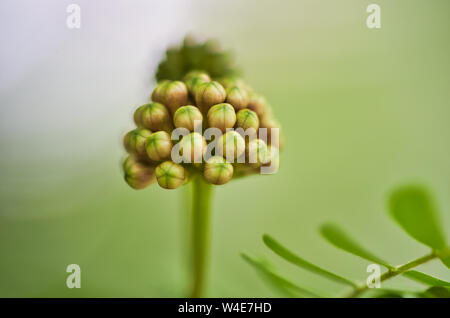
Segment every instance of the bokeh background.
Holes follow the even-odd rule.
[[[424,183],[433,190],[442,213],[442,226],[450,236],[450,84],[449,1],[376,1],[381,7],[382,29],[366,28],[366,7],[373,1],[260,1],[49,1],[4,0],[0,2],[0,170],[0,297],[182,297],[188,287],[185,197],[190,193],[185,188],[167,192],[156,185],[141,191],[134,191],[124,183],[119,165],[124,155],[120,138],[132,125],[132,110],[147,101],[154,84],[153,74],[168,45],[179,43],[187,32],[220,39],[224,48],[233,48],[247,80],[271,102],[284,130],[286,140],[278,175],[256,176],[215,188],[212,268],[208,295],[218,297],[244,297],[277,296],[238,255],[243,251],[270,259],[285,276],[300,284],[333,294],[342,287],[294,267],[273,255],[261,242],[262,233],[269,233],[307,259],[343,275],[365,281],[367,263],[327,245],[316,230],[325,221],[337,222],[380,256],[399,264],[427,253],[427,249],[410,238],[391,222],[386,212],[386,196],[393,187],[410,181]],[[68,289],[65,284],[67,264],[79,263],[82,273],[82,289]],[[72,2],[81,5],[81,29],[66,28],[66,6]],[[450,272],[436,261],[421,267],[423,271],[450,281]],[[420,286],[401,278],[385,286],[417,290]]]

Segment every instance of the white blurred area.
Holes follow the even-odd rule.
[[[131,126],[133,108],[148,101],[153,84],[153,74],[167,47],[180,41],[189,30],[187,25],[192,9],[189,1],[85,0],[72,1],[50,0],[30,1],[22,0],[1,0],[0,5],[0,108],[0,142],[2,149],[2,164],[12,165],[22,160],[29,164],[49,163],[66,159],[76,164],[74,158],[85,162],[100,152],[116,149],[119,153],[121,134]],[[67,14],[66,9],[71,2],[81,6],[81,29],[69,29],[66,25]]]

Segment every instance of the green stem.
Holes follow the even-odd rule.
[[[431,253],[419,258],[400,266],[390,269],[386,272],[380,276],[380,283],[384,281],[399,275],[409,270],[425,263],[439,256],[434,252]],[[353,291],[349,294],[344,297],[349,298],[357,297],[368,289],[367,283],[358,287]]]
[[[202,176],[195,176],[192,181],[193,186],[192,199],[192,236],[193,278],[193,284],[191,293],[191,297],[197,298],[203,296],[207,271],[209,256],[210,231],[211,223],[210,225],[211,212],[210,212],[212,192],[212,186],[203,180]]]

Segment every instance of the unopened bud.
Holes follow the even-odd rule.
[[[246,108],[248,104],[249,100],[248,94],[247,93],[244,89],[240,88],[237,86],[232,86],[234,87],[227,88],[226,93],[227,91],[227,95],[226,102],[232,105],[236,110],[237,111]]]
[[[142,119],[142,113],[144,109],[147,105],[141,105],[143,106],[139,106],[135,111],[133,115],[133,118],[135,123],[138,128],[143,128]]]
[[[226,92],[222,85],[215,81],[211,81],[213,82],[208,82],[200,84],[195,91],[195,99],[197,105],[203,113],[207,113],[210,107],[214,105],[219,104],[225,101],[226,97]]]
[[[235,131],[229,131],[220,137],[216,146],[217,153],[222,156],[226,157],[228,161],[234,160],[242,155],[245,151],[245,140],[240,134]]]
[[[185,128],[189,130],[189,131],[193,131],[197,129],[201,129],[202,124],[203,116],[198,108],[194,106],[189,105],[178,108],[173,117],[173,121],[176,128]]]
[[[181,106],[187,105],[188,94],[187,87],[183,82],[179,81],[172,81],[164,85],[162,94],[163,104],[168,107],[173,115],[177,109]]]
[[[258,116],[262,116],[266,113],[268,112],[268,105],[266,99],[262,96],[254,93],[249,95],[249,102],[247,106],[247,108],[248,108],[258,114]]]
[[[187,176],[185,169],[182,166],[171,161],[165,161],[156,167],[156,176],[158,184],[163,188],[168,189],[175,189],[184,184]]]
[[[246,149],[246,162],[253,166],[259,166],[261,165],[266,164],[271,160],[267,144],[262,140],[260,139],[253,139],[248,142]]]
[[[259,119],[257,114],[253,111],[249,109],[243,109],[239,111],[238,112],[236,116],[238,118],[236,123],[237,127],[240,127],[246,130],[249,128],[256,130],[254,131],[258,130],[259,126]]]
[[[223,103],[212,106],[207,113],[207,118],[209,127],[219,128],[222,132],[225,132],[227,128],[232,128],[236,122],[236,114],[234,108],[230,104],[226,103]]]
[[[151,166],[142,163],[136,160],[132,155],[126,158],[123,164],[124,178],[129,185],[130,186],[135,189],[142,189],[146,187],[152,183],[156,180],[155,175],[155,168]]]
[[[145,144],[148,137],[153,133],[146,129],[138,128],[129,132],[125,135],[123,140],[124,146],[127,152],[135,155],[139,157],[143,157],[146,153],[145,148]]]
[[[229,89],[235,87],[237,87],[243,90],[248,93],[249,93],[253,91],[251,87],[241,78],[233,76],[229,77],[223,77],[216,80],[226,89]]]
[[[163,94],[165,87],[170,81],[168,80],[164,80],[159,82],[155,88],[152,93],[151,97],[152,101],[160,103],[163,103]]]
[[[188,87],[189,90],[189,86],[188,83],[189,82],[194,79],[201,80],[204,82],[208,82],[212,80],[211,79],[209,75],[205,72],[196,70],[194,70],[189,72],[184,76],[184,81]]]
[[[278,148],[281,148],[283,144],[283,138],[281,130],[280,124],[274,119],[269,115],[267,114],[261,117],[261,119],[260,124],[261,128],[266,128],[267,130],[266,136],[267,140],[267,144],[270,145],[274,146]],[[273,134],[274,131],[271,129],[278,129],[277,134]]]
[[[201,84],[209,82],[209,80],[206,80],[202,77],[194,77],[185,81],[185,83],[190,94],[190,96],[194,97],[195,100],[195,97],[196,91]]]
[[[206,180],[210,183],[217,185],[221,185],[226,183],[230,181],[233,175],[233,166],[229,163],[222,157],[214,156],[209,159],[205,164],[204,171],[204,176]]]
[[[159,131],[150,135],[147,140],[146,145],[146,152],[149,158],[154,161],[161,161],[170,158],[172,148],[173,144],[170,136],[167,132],[163,131]]]
[[[140,117],[139,121],[142,126],[152,131],[158,131],[162,130],[170,132],[172,129],[172,123],[170,115],[168,109],[163,105],[159,103],[154,102],[146,105],[142,108],[138,108],[135,113],[135,118]]]
[[[266,174],[273,174],[277,172],[279,168],[280,162],[279,150],[277,147],[271,146],[267,146],[268,152],[268,160],[261,168],[261,173]]]
[[[207,144],[205,138],[200,134],[196,132],[193,132],[183,137],[180,142],[180,147],[182,159],[184,163],[201,163],[207,148]]]

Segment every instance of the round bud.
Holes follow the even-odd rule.
[[[204,44],[205,50],[211,53],[217,53],[221,52],[221,48],[220,43],[217,39],[209,39],[204,42]]]
[[[252,88],[242,79],[238,77],[230,76],[232,77],[223,77],[216,80],[225,88],[228,89],[234,87],[238,87],[243,90],[247,92],[247,93],[252,92]]]
[[[167,106],[170,110],[172,114],[176,111],[179,107],[187,104],[188,94],[187,87],[183,82],[179,81],[171,81],[164,85],[162,94],[163,104]]]
[[[196,132],[193,132],[188,135],[184,136],[180,141],[180,149],[182,158],[184,163],[201,163],[203,159],[204,153],[206,152],[207,144],[205,138],[200,134]]]
[[[172,127],[171,118],[169,112],[165,106],[159,103],[154,102],[146,105],[142,110],[138,109],[140,116],[140,122],[142,126],[152,131],[158,131],[162,130],[167,131],[171,131]]]
[[[246,130],[249,128],[256,130],[254,131],[258,130],[259,126],[259,120],[258,116],[254,111],[247,109],[243,109],[239,111],[238,110],[237,116],[236,114],[237,119],[236,123],[238,127],[240,127]]]
[[[194,35],[190,34],[187,34],[183,40],[183,46],[186,47],[192,47],[196,45],[197,45],[198,40],[197,39]]]
[[[199,78],[205,81],[206,82],[210,81],[211,79],[207,73],[202,71],[196,70],[195,70],[188,72],[184,77],[184,81],[186,82],[194,78]]]
[[[209,80],[206,80],[202,77],[194,77],[185,81],[185,83],[190,94],[191,97],[192,95],[195,99],[195,94],[197,89],[200,85],[204,83],[209,82]]]
[[[235,131],[229,131],[222,135],[218,140],[216,147],[216,154],[226,157],[229,162],[231,159],[235,159],[241,156],[245,151],[245,140],[240,134]]]
[[[125,160],[123,164],[124,177],[129,186],[135,189],[142,189],[146,187],[155,181],[155,168],[151,166],[146,165],[136,160],[133,156],[128,156]]]
[[[164,80],[159,82],[155,88],[152,93],[151,97],[152,101],[160,103],[163,103],[163,94],[165,87],[170,81],[168,80]]]
[[[203,113],[207,113],[210,107],[217,104],[224,102],[226,96],[226,92],[222,85],[215,81],[211,81],[213,82],[208,82],[199,84],[195,91],[195,99],[197,105]]]
[[[246,163],[250,163],[248,164],[255,166],[259,166],[265,164],[266,164],[271,160],[267,144],[262,140],[260,139],[253,139],[248,142],[246,149]]]
[[[225,132],[227,128],[232,128],[236,122],[236,114],[234,108],[230,104],[226,103],[223,103],[212,106],[207,113],[207,119],[209,127],[214,127],[219,129],[223,132]]]
[[[165,161],[156,167],[155,171],[158,184],[163,188],[168,189],[174,189],[184,184],[186,178],[186,174],[185,170],[182,166],[171,161]]]
[[[278,148],[281,148],[283,139],[282,136],[280,124],[274,119],[269,115],[267,114],[261,117],[260,126],[262,128],[266,128],[266,132],[267,144],[270,145],[274,146]],[[274,135],[273,139],[272,141],[272,136],[274,131],[271,129],[275,129],[278,128],[278,136]]]
[[[268,152],[268,158],[267,163],[263,164],[263,166],[267,167],[266,173],[268,174],[275,173],[278,171],[280,163],[279,149],[277,147],[271,146],[267,146]]]
[[[202,128],[202,124],[203,116],[198,108],[194,106],[189,105],[178,108],[173,117],[173,121],[176,128],[185,128],[191,131]]]
[[[263,96],[256,94],[252,93],[254,94],[250,94],[248,103],[247,108],[254,111],[258,116],[262,116],[268,111],[268,107],[267,102]]]
[[[226,183],[232,179],[233,173],[233,166],[229,163],[222,157],[214,156],[209,159],[205,164],[204,169],[204,176],[206,180],[210,183],[217,185],[221,185]]]
[[[232,105],[237,111],[246,108],[248,104],[249,100],[249,98],[247,92],[243,89],[236,86],[232,86],[234,87],[231,87],[226,90],[227,94],[226,102]]]
[[[172,148],[173,144],[170,136],[167,132],[163,131],[159,131],[150,135],[147,140],[146,145],[146,152],[149,158],[154,161],[161,161],[170,158]]]
[[[135,111],[133,117],[135,123],[137,127],[142,128],[143,128],[142,120],[142,113],[146,106],[147,105],[141,105],[143,106],[139,106]]]
[[[148,137],[152,134],[150,130],[138,128],[129,132],[125,135],[123,140],[124,146],[127,152],[135,155],[140,157],[145,156],[146,153],[145,148],[145,144]]]

